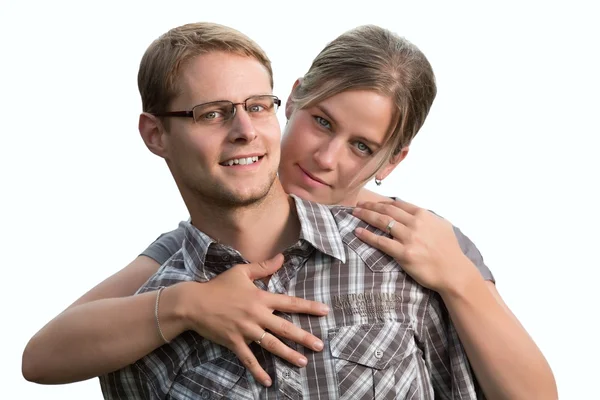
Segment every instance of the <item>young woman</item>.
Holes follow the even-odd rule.
[[[495,288],[492,277],[474,244],[448,222],[412,204],[380,196],[362,188],[369,179],[383,180],[406,157],[410,143],[424,122],[436,94],[435,78],[427,59],[414,45],[386,30],[375,26],[363,26],[345,33],[326,46],[314,61],[306,75],[295,83],[285,109],[288,120],[283,141],[279,177],[287,192],[321,203],[356,206],[355,215],[392,235],[392,240],[363,230],[355,232],[359,238],[395,257],[408,274],[424,286],[439,292],[449,311],[479,382],[488,398],[557,398],[556,387],[550,367],[535,344],[504,303]],[[44,327],[30,340],[23,354],[23,374],[27,379],[42,383],[66,383],[105,374],[135,361],[165,343],[158,334],[154,315],[155,295],[149,293],[133,296],[138,288],[182,245],[181,229],[162,236],[129,265],[91,290]],[[267,383],[268,377],[246,344],[257,339],[250,334],[258,327],[318,351],[324,348],[321,340],[273,315],[273,311],[327,314],[325,305],[261,291],[252,282],[271,274],[280,266],[274,259],[262,263],[235,266],[208,283],[195,283],[197,290],[182,290],[180,283],[165,289],[161,301],[161,330],[169,340],[187,330],[195,330],[201,335],[234,351],[257,380]],[[263,345],[270,351],[297,365],[306,365],[306,359],[276,339]]]

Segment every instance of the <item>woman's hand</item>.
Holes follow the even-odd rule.
[[[269,277],[282,266],[284,256],[280,254],[271,259],[260,263],[237,265],[206,283],[189,282],[182,284],[187,286],[179,302],[185,306],[184,316],[188,328],[195,331],[205,338],[228,348],[235,353],[244,365],[258,381],[267,386],[272,385],[269,375],[265,372],[248,346],[251,342],[260,340],[260,345],[272,353],[300,367],[306,366],[307,360],[304,356],[285,345],[276,336],[289,339],[305,347],[318,351],[323,350],[323,342],[319,339],[282,318],[274,315],[273,310],[288,313],[303,313],[321,316],[327,315],[329,309],[325,304],[280,294],[269,293],[256,287],[253,281]]]
[[[541,352],[499,295],[493,283],[483,281],[475,266],[463,253],[450,223],[434,214],[404,201],[362,202],[353,214],[367,223],[389,233],[393,237],[380,236],[359,227],[355,232],[362,241],[375,247],[395,258],[409,275],[422,285],[440,293],[478,380],[487,399],[504,399],[557,398],[556,383],[551,369]]]
[[[392,237],[381,236],[361,228],[356,228],[356,234],[359,239],[395,258],[407,273],[421,285],[441,293],[445,290],[460,287],[472,274],[476,267],[464,255],[454,233],[453,226],[447,221],[429,211],[404,201],[398,200],[386,202],[369,202],[359,203],[352,214],[373,226],[383,231],[387,231]]]

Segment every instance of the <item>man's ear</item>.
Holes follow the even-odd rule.
[[[401,149],[401,151],[391,157],[391,159],[377,172],[376,177],[379,180],[383,180],[398,166],[400,162],[404,160],[408,154],[409,150],[409,146],[406,146]]]
[[[167,155],[164,137],[167,133],[161,121],[156,117],[148,113],[140,113],[138,128],[141,136],[147,148],[153,153],[163,158]]]
[[[302,82],[302,78],[298,78],[295,82],[290,93],[286,102],[285,114],[287,119],[289,120],[293,111],[294,107],[294,105],[292,99],[292,95],[297,88]]]

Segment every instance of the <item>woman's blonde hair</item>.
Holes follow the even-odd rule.
[[[237,30],[215,23],[200,22],[188,24],[174,28],[162,35],[149,46],[142,58],[138,74],[138,86],[142,100],[142,108],[144,112],[154,113],[167,111],[168,106],[178,93],[178,80],[181,69],[189,60],[201,54],[216,51],[220,51],[254,58],[266,68],[270,77],[271,89],[273,85],[273,77],[271,63],[264,51],[251,39]]]
[[[310,68],[292,94],[291,99],[295,107],[300,108],[310,107],[332,96],[348,90],[370,90],[391,98],[396,108],[393,125],[387,136],[384,153],[377,170],[389,159],[410,143],[424,123],[437,92],[434,73],[425,55],[412,43],[388,30],[374,25],[365,25],[349,30],[328,44],[314,60]]]

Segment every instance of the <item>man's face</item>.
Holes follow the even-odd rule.
[[[167,162],[184,198],[191,196],[191,201],[203,201],[218,205],[232,207],[251,204],[266,197],[275,179],[280,157],[280,127],[275,114],[258,117],[250,108],[248,113],[241,105],[236,105],[235,116],[220,122],[210,122],[220,117],[213,111],[203,114],[203,122],[196,122],[191,118],[169,118],[169,132],[164,135]],[[181,92],[169,107],[171,111],[190,110],[196,105],[221,100],[228,100],[234,103],[240,103],[253,96],[272,94],[269,73],[256,59],[222,52],[212,52],[194,58],[184,66],[178,84]]]

